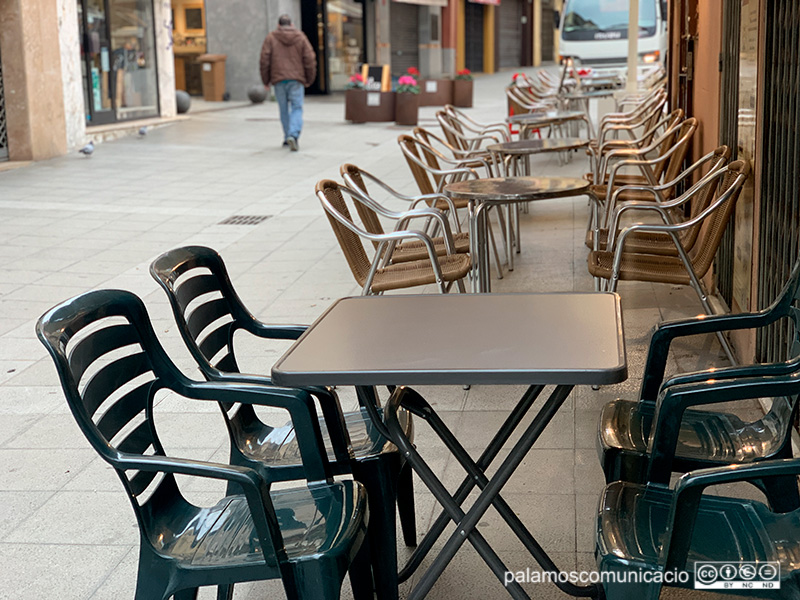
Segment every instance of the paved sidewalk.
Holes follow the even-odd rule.
[[[147,272],[151,260],[168,248],[199,243],[218,249],[228,265],[235,287],[251,311],[266,321],[309,323],[336,298],[359,293],[312,188],[320,178],[338,179],[339,164],[353,162],[412,194],[413,185],[395,139],[405,129],[389,124],[346,124],[342,98],[307,98],[300,152],[285,150],[275,103],[195,114],[191,119],[150,131],[147,136],[99,144],[90,159],[76,154],[0,174],[0,259],[0,565],[0,599],[101,600],[133,597],[138,550],[137,525],[115,475],[91,450],[67,410],[52,363],[34,335],[34,321],[53,304],[93,288],[129,289],[143,297],[166,351],[191,377],[198,377],[175,329],[165,297]],[[580,387],[556,417],[503,494],[563,569],[592,568],[594,511],[603,480],[594,446],[599,406],[612,397],[637,395],[650,330],[659,320],[697,314],[701,309],[691,290],[645,284],[621,285],[630,375],[628,382],[596,391]],[[590,291],[583,238],[587,212],[586,199],[539,202],[522,219],[522,250],[513,273],[493,282],[495,291]],[[422,390],[476,454],[520,393],[520,389],[477,387],[471,389],[437,388]],[[228,454],[226,435],[217,407],[164,401],[157,406],[166,448],[174,454],[224,462]],[[431,598],[503,597],[504,591],[471,548],[464,548],[433,590]],[[485,121],[502,119],[506,108],[502,90],[511,72],[476,78],[474,118]],[[479,526],[513,571],[535,566],[491,511]],[[689,370],[722,363],[715,340],[709,338],[678,345],[669,368]],[[461,475],[420,425],[417,443],[446,482],[456,484]],[[264,372],[286,347],[250,344],[244,369]],[[580,175],[586,168],[584,156],[577,154],[569,165],[559,166],[555,158],[536,160],[535,172]],[[279,582],[237,586],[236,598],[283,597]],[[431,496],[418,484],[419,531],[424,531],[434,514]],[[233,215],[262,215],[270,218],[255,226],[220,224]],[[536,598],[565,597],[549,585],[526,586]],[[220,490],[196,485],[189,492],[199,503]],[[437,130],[432,106],[420,110],[420,125]],[[214,597],[211,589],[202,591],[201,598]]]

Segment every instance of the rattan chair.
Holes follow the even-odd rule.
[[[612,196],[611,203],[614,207],[609,227],[587,231],[586,244],[589,249],[602,250],[614,245],[614,240],[619,230],[622,217],[631,213],[647,213],[654,214],[666,224],[678,223],[695,217],[707,207],[715,192],[715,185],[706,186],[702,185],[705,177],[711,175],[726,164],[730,157],[730,149],[724,144],[698,160],[674,179],[660,186],[624,186],[617,189]],[[626,243],[627,251],[650,254],[677,255],[677,251],[672,240],[668,234],[660,232],[636,232],[629,235]],[[701,228],[697,225],[679,232],[679,238],[684,248],[691,249]],[[687,192],[675,198],[674,194],[682,181],[691,186]],[[691,185],[691,177],[698,177],[697,184]],[[622,196],[628,200],[622,201]]]
[[[436,117],[449,145],[467,154],[473,154],[480,151],[486,145],[510,141],[510,135],[505,128],[490,127],[477,131],[470,124],[463,122],[451,112],[441,110],[436,112]]]
[[[735,161],[705,178],[703,186],[716,186],[715,197],[704,210],[693,218],[678,224],[635,224],[623,229],[614,245],[606,250],[589,252],[588,269],[593,276],[608,281],[607,291],[616,291],[619,280],[630,280],[687,285],[695,290],[707,315],[713,314],[701,281],[710,268],[744,183],[751,169],[746,161]],[[628,237],[636,232],[663,232],[671,237],[677,252],[677,256],[669,256],[631,252],[626,247]],[[700,225],[696,241],[690,249],[681,245],[680,232]],[[719,338],[731,362],[735,363],[735,358],[726,339],[720,333]]]
[[[450,214],[455,215],[451,200],[445,195],[419,196],[406,196],[396,191],[374,175],[350,163],[340,166],[340,174],[348,187],[362,194],[361,201],[353,202],[365,231],[375,235],[382,235],[386,234],[379,216],[399,221],[405,218],[406,212],[392,212],[376,201],[367,189],[366,180],[389,194],[391,198],[399,199],[408,202],[412,210],[422,203],[443,202],[451,207]],[[398,263],[428,259],[428,251],[424,243],[418,240],[400,242],[392,247],[390,263]],[[460,223],[454,218],[454,225],[456,232],[452,233],[452,249],[457,253],[469,253],[469,233],[460,231]],[[432,237],[437,256],[445,256],[448,252],[445,236]],[[373,240],[373,244],[377,251],[379,244],[378,240]]]
[[[591,217],[596,229],[602,226],[607,227],[614,207],[612,202],[613,194],[619,187],[628,185],[660,186],[676,179],[683,168],[683,162],[688,152],[690,143],[698,127],[696,118],[689,118],[673,125],[647,147],[639,149],[635,148],[615,149],[600,158],[600,174],[608,173],[606,178],[603,174],[599,179],[604,183],[591,185],[588,192],[593,201]],[[626,191],[617,196],[616,200],[636,200],[636,196]],[[623,174],[625,169],[638,169],[642,175]],[[670,193],[666,187],[663,193]]]
[[[459,161],[448,158],[431,146],[420,140],[408,135],[404,134],[398,137],[398,143],[415,180],[422,194],[442,193],[446,184],[459,181],[470,178],[480,178],[477,170],[466,165],[469,161]],[[503,278],[502,268],[492,226],[489,230],[489,237],[493,252],[498,278]],[[465,209],[470,204],[468,200],[456,198],[452,201],[456,209]],[[501,211],[489,210],[489,216],[493,213],[497,215],[501,232],[505,232],[505,225]],[[442,162],[446,163],[450,168],[443,168]],[[503,236],[504,243],[508,244],[508,240]]]
[[[596,139],[591,141],[588,150],[594,159],[601,155],[600,147],[608,142],[606,148],[621,147],[635,141],[639,147],[647,146],[657,130],[653,129],[663,116],[667,98],[666,90],[660,88],[644,98],[629,111],[624,113],[611,113],[606,115],[600,120]],[[619,139],[623,133],[628,137],[624,139]],[[650,131],[650,139],[644,137]]]
[[[596,148],[589,148],[592,172],[585,176],[593,185],[604,186],[609,185],[613,171],[619,171],[622,167],[615,167],[618,162],[626,160],[640,160],[657,157],[665,152],[674,144],[676,132],[685,121],[682,109],[678,109],[662,116],[638,138],[631,140],[614,139],[606,140]],[[615,185],[621,185],[641,183],[653,185],[659,178],[658,176],[663,165],[657,164],[648,172],[635,164],[626,166],[638,166],[641,173],[638,175],[615,173]]]
[[[442,110],[446,113],[457,119],[464,129],[476,134],[483,134],[491,132],[496,132],[500,134],[506,142],[511,140],[506,123],[502,122],[486,123],[482,123],[475,120],[465,111],[458,108],[450,104],[445,104]]]
[[[374,234],[356,225],[346,201],[348,197],[353,203],[365,202],[362,194],[331,180],[322,180],[316,184],[315,192],[323,207],[354,277],[362,289],[362,295],[378,294],[391,290],[434,284],[445,294],[454,282],[462,293],[466,290],[462,279],[470,272],[471,265],[469,255],[455,253],[448,223],[442,212],[431,208],[415,209],[406,213],[407,218],[432,218],[438,220],[447,244],[447,253],[439,258],[433,240],[422,231],[402,230],[381,234]],[[396,263],[391,263],[392,245],[404,240],[412,240],[422,243],[428,252],[427,259]],[[368,257],[362,239],[379,243],[372,259]]]
[[[468,144],[464,143],[454,146],[449,139],[445,139],[422,127],[415,127],[412,131],[413,137],[430,147],[440,152],[440,156],[456,162],[462,167],[474,169],[488,178],[498,176],[501,170],[494,157],[488,150],[481,148],[470,150],[465,148]]]

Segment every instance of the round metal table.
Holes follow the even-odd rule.
[[[493,205],[506,204],[576,196],[586,193],[590,184],[584,179],[560,177],[535,177],[525,176],[468,180],[447,184],[443,191],[452,198],[465,199],[469,202],[470,253],[472,258],[472,287],[474,292],[490,293],[489,254],[487,250],[487,227],[486,210]],[[507,234],[511,235],[510,220],[506,220]],[[509,263],[510,270],[513,265]]]
[[[587,126],[587,133],[592,131],[592,125],[584,112],[580,111],[568,111],[559,110],[555,111],[542,111],[512,115],[505,120],[509,123],[518,125],[520,139],[528,139],[531,130],[543,127],[548,127],[551,131],[556,126],[577,121],[584,121]]]
[[[485,147],[491,154],[495,163],[503,165],[503,174],[507,176],[520,176],[527,177],[531,175],[529,156],[549,152],[566,152],[588,146],[590,140],[579,138],[545,138],[541,139],[530,139],[494,144]],[[520,205],[515,203],[513,208],[509,206],[506,230],[507,234],[506,255],[509,270],[513,270],[514,266],[513,254],[521,252],[520,241],[519,214]],[[527,206],[523,204],[523,210],[527,213]]]

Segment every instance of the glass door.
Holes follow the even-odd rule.
[[[357,0],[328,0],[327,7],[327,36],[330,85],[332,90],[344,90],[350,76],[359,71],[361,63],[364,62],[364,31],[363,4]]]
[[[158,115],[157,90],[153,8],[152,0],[107,0],[110,14],[109,27],[112,52],[112,67],[115,77],[115,94],[114,101],[117,120],[127,120]]]
[[[107,14],[104,0],[79,0],[78,6],[80,26],[82,30],[81,43],[82,66],[87,125],[96,125],[115,122],[115,115],[112,103],[113,93],[112,86],[114,82],[111,71],[111,56]]]
[[[81,47],[87,125],[97,125],[158,115],[158,101],[153,10],[152,0],[77,0],[81,30]]]

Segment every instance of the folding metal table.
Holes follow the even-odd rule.
[[[619,296],[608,293],[404,295],[338,299],[296,342],[272,368],[273,382],[285,386],[356,385],[360,399],[379,430],[395,443],[444,509],[400,576],[405,580],[427,554],[450,520],[457,523],[456,529],[408,598],[424,598],[465,540],[470,542],[502,582],[508,570],[475,526],[489,507],[493,505],[531,554],[547,571],[558,572],[557,567],[499,493],[575,385],[606,385],[625,380],[627,373]],[[530,386],[476,462],[421,395],[406,387],[396,388],[380,416],[374,386],[493,384],[522,384]],[[468,474],[454,495],[450,494],[402,432],[396,417],[400,405],[428,423]],[[484,473],[520,423],[546,385],[556,386],[490,479]],[[601,590],[597,585],[577,586],[568,582],[556,582],[560,589],[575,596],[597,597]],[[465,512],[461,505],[476,485],[482,490],[476,502]],[[513,581],[506,587],[513,598],[529,598],[519,584]]]

